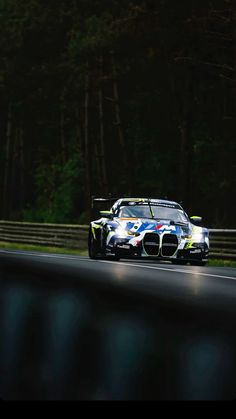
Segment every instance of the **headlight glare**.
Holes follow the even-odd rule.
[[[196,233],[192,235],[192,240],[195,242],[203,242],[204,240],[204,234],[200,233]]]
[[[117,227],[119,228],[115,229],[116,236],[117,235],[120,237],[127,237],[128,235],[128,231],[127,231],[123,228],[121,227]]]

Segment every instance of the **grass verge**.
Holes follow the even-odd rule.
[[[33,251],[38,252],[42,252],[60,254],[76,255],[83,256],[88,256],[88,253],[86,249],[79,250],[79,249],[60,248],[56,247],[37,246],[33,245],[27,245],[15,243],[0,242],[0,249],[13,250]]]
[[[236,268],[236,261],[226,260],[210,259],[208,263],[208,266],[223,267],[231,267]]]

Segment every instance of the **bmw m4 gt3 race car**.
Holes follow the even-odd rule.
[[[208,259],[209,245],[209,234],[208,229],[199,226],[202,217],[193,217],[189,218],[181,205],[173,201],[156,199],[126,198],[116,200],[110,211],[100,211],[101,218],[90,223],[88,242],[88,249],[90,258],[94,259],[111,257],[114,261],[123,258],[149,258],[170,261],[183,264],[189,262],[192,264],[204,265]]]

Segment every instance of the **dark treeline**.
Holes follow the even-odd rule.
[[[235,227],[236,153],[236,9],[234,0],[58,0],[0,0],[0,159],[1,163],[0,190],[1,200],[0,217],[8,219],[55,222],[84,222],[88,221],[91,196],[96,195],[159,197],[182,201],[187,211],[194,215],[203,215],[210,227]]]

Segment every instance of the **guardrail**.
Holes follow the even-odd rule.
[[[4,221],[0,221],[0,241],[4,242],[25,244],[43,246],[62,247],[66,248],[85,249],[87,246],[88,230],[88,226],[80,225],[52,224],[21,222]]]
[[[209,230],[210,234],[209,233],[210,241],[210,258],[221,259],[236,260],[236,230],[234,229],[211,229]]]
[[[83,225],[49,224],[24,222],[0,221],[0,241],[4,242],[43,246],[60,247],[75,249],[86,249],[87,247],[88,225]],[[210,229],[210,258],[236,260],[236,229]]]

